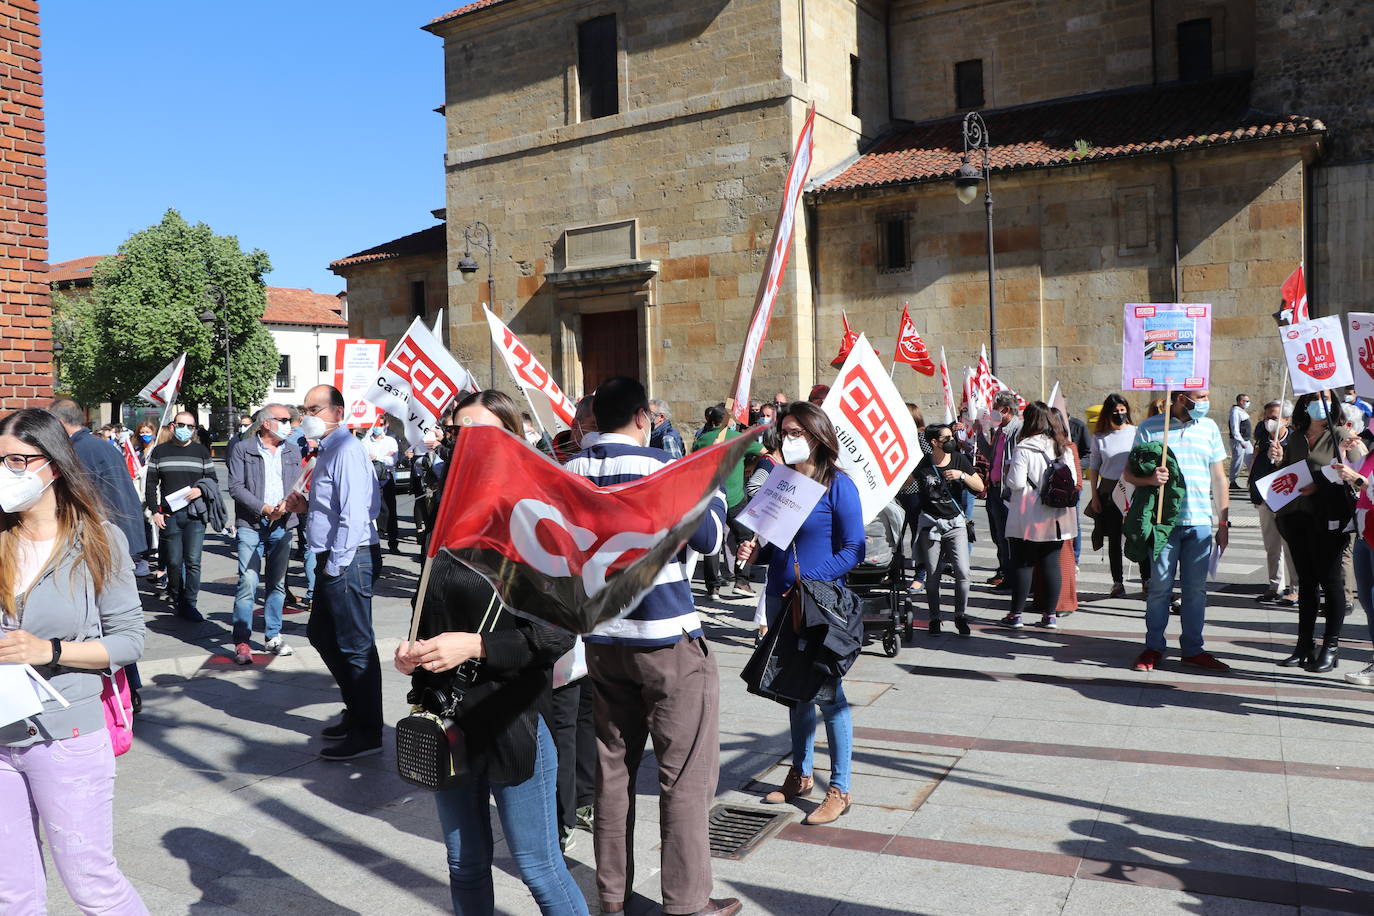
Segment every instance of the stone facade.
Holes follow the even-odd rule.
[[[51,397],[53,378],[50,299],[47,281],[47,209],[39,16],[37,0],[0,0],[0,135],[0,339],[0,414],[41,403]]]
[[[355,338],[387,339],[389,346],[399,340],[416,315],[431,323],[447,300],[445,227],[434,227],[335,261],[330,266],[332,271],[346,280],[348,336]],[[458,357],[465,360],[470,356],[464,352]]]

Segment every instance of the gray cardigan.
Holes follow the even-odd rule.
[[[112,670],[137,662],[143,653],[145,628],[142,607],[132,571],[133,566],[124,536],[117,527],[107,521],[104,528],[112,549],[112,574],[101,594],[96,595],[93,581],[80,558],[78,546],[72,545],[58,563],[49,566],[23,597],[21,625],[24,630],[42,639],[58,638],[66,642],[97,640],[106,645]],[[41,667],[35,667],[71,705],[66,709],[50,698],[44,700],[43,710],[35,716],[0,727],[0,746],[16,747],[93,733],[106,727],[101,697],[103,671]]]
[[[265,460],[259,449],[259,436],[253,435],[234,443],[229,449],[227,463],[230,496],[234,499],[236,527],[255,527],[260,522],[265,490]],[[289,495],[301,472],[301,453],[289,439],[278,446],[278,457],[282,464],[283,497]],[[284,519],[285,528],[294,528],[297,524],[297,515],[289,512]]]

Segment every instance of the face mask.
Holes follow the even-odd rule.
[[[1325,404],[1320,400],[1314,400],[1307,403],[1306,410],[1309,418],[1313,420],[1323,420],[1327,419],[1327,410]]]
[[[1200,420],[1208,415],[1210,408],[1210,404],[1209,400],[1201,400],[1197,401],[1193,401],[1188,410],[1189,415],[1192,420]]]
[[[151,442],[154,438],[152,434],[146,433],[142,433],[139,437],[141,441],[145,444]]]
[[[239,428],[240,434],[247,434],[252,425],[241,425]]]
[[[321,438],[325,435],[327,428],[326,421],[320,417],[313,415],[307,415],[301,422],[300,429],[303,435],[311,439],[317,439]]]
[[[1125,422],[1125,415],[1115,413],[1111,415],[1110,423],[1115,426],[1122,426]]]
[[[195,430],[180,427],[174,429],[174,437],[180,442],[184,443],[190,441]]]
[[[277,435],[282,438],[287,438],[292,434],[293,430],[292,423],[288,420],[283,421],[278,421],[277,426]]]
[[[1276,434],[1278,427],[1278,420],[1271,418],[1264,421],[1264,426],[1268,434],[1272,436]]]
[[[25,511],[37,503],[51,482],[45,484],[34,470],[27,470],[17,475],[9,473],[0,476],[0,509],[8,513],[17,513]]]
[[[384,432],[383,428],[374,428],[371,433],[374,438],[381,438]]]
[[[795,465],[804,461],[810,457],[812,451],[804,437],[792,438],[784,438],[781,453],[784,463],[788,465]]]
[[[1344,403],[1354,403],[1356,399],[1355,395],[1351,394],[1347,394],[1344,398]]]

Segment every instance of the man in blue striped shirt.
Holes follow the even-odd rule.
[[[663,913],[733,916],[742,906],[737,899],[711,900],[712,875],[707,818],[719,771],[719,678],[694,606],[683,553],[667,565],[636,607],[627,616],[601,625],[585,638],[589,678],[595,687],[598,770],[594,830],[598,888],[602,913],[621,913],[634,886],[633,852],[635,780],[647,739],[652,738],[659,768]],[[669,463],[667,453],[647,446],[654,421],[644,387],[635,379],[617,376],[599,385],[592,401],[600,437],[566,466],[603,487],[646,477]],[[688,546],[702,555],[720,550],[725,520],[725,496],[718,492]]]
[[[1187,490],[1179,516],[1163,549],[1153,562],[1146,607],[1146,646],[1133,667],[1142,671],[1153,670],[1162,659],[1166,647],[1165,630],[1169,620],[1171,595],[1176,573],[1181,577],[1181,660],[1185,664],[1217,672],[1227,672],[1230,667],[1203,650],[1202,632],[1205,618],[1206,578],[1213,546],[1213,494],[1219,519],[1215,539],[1223,550],[1228,541],[1229,489],[1224,463],[1226,454],[1216,422],[1207,417],[1210,404],[1207,390],[1173,391],[1169,408],[1171,418],[1167,448],[1177,462]],[[1135,444],[1163,441],[1165,414],[1145,419],[1137,429]],[[1134,486],[1161,487],[1169,481],[1169,472],[1163,465],[1148,477],[1135,477],[1127,468],[1122,478]]]

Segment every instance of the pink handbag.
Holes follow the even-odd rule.
[[[113,753],[116,757],[125,753],[131,748],[133,741],[133,725],[132,698],[126,674],[122,669],[116,669],[112,676],[103,676],[101,698],[107,730],[110,736]]]

